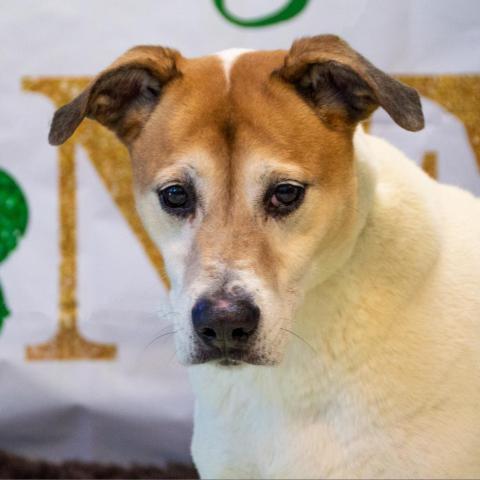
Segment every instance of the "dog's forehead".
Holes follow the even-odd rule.
[[[248,52],[252,52],[252,49],[238,48],[233,48],[229,49],[223,50],[214,54],[214,56],[218,57],[222,63],[224,71],[225,76],[228,84],[229,84],[231,68],[238,58]]]
[[[318,158],[319,145],[335,145],[336,139],[328,139],[335,134],[322,127],[311,108],[296,95],[293,89],[273,73],[283,65],[286,51],[252,51],[244,49],[230,49],[208,56],[192,59],[181,59],[179,66],[181,77],[167,87],[162,99],[132,149],[132,156],[136,179],[142,187],[151,186],[160,171],[170,167],[181,159],[200,159],[214,164],[213,169],[218,173],[241,164],[250,158],[272,158],[278,161],[293,162],[308,170],[316,167],[311,158]]]

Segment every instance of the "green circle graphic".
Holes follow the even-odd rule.
[[[228,11],[225,5],[225,0],[214,0],[214,4],[223,17],[232,23],[244,27],[262,27],[271,25],[288,20],[299,14],[306,6],[310,0],[291,0],[283,7],[270,15],[258,18],[250,19],[246,19],[238,18]]]
[[[3,262],[8,256],[17,246],[20,239],[25,233],[28,222],[28,207],[26,199],[20,187],[9,174],[0,168],[0,262]],[[0,286],[0,329],[4,319],[9,313],[3,294]]]

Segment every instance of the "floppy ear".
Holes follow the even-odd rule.
[[[321,35],[295,41],[286,57],[284,65],[277,73],[285,80],[294,85],[298,93],[310,103],[324,121],[333,127],[352,126],[368,117],[378,106],[383,107],[394,121],[406,130],[415,131],[424,128],[424,120],[419,95],[415,90],[399,82],[378,69],[341,39],[333,35]]]
[[[167,83],[179,74],[176,66],[176,62],[180,55],[177,51],[161,47],[145,46],[139,46],[128,51],[97,76],[87,89],[71,102],[56,111],[53,118],[49,135],[49,142],[53,145],[59,145],[65,142],[74,132],[84,117],[92,118],[114,131],[123,143],[128,143],[135,139],[158,102],[163,89]]]

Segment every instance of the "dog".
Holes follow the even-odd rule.
[[[336,35],[322,35],[296,40],[288,51],[232,50],[189,60],[173,49],[145,45],[131,49],[98,75],[83,93],[55,113],[48,140],[55,146],[67,140],[86,116],[110,128],[128,148],[132,160],[137,208],[147,230],[163,253],[171,283],[176,348],[180,361],[188,366],[196,398],[192,456],[202,478],[480,478],[480,200],[459,188],[438,184],[393,146],[364,132],[362,122],[381,106],[400,127],[413,132],[423,128],[424,121],[418,93],[382,72]]]

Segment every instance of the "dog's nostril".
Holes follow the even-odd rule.
[[[211,340],[212,340],[216,339],[217,335],[214,329],[205,327],[207,328],[200,329],[200,334],[205,337]]]
[[[234,330],[233,328],[231,335],[233,340],[238,341],[244,341],[248,339],[250,335],[250,332],[249,332],[243,328],[235,328]]]

